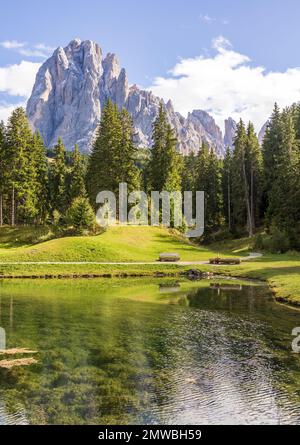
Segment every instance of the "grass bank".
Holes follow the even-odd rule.
[[[272,290],[277,301],[286,303],[291,305],[300,306],[300,254],[280,254],[276,255],[266,254],[261,258],[245,262],[237,266],[227,266],[213,267],[214,271],[227,276],[241,277],[266,281],[272,289]],[[212,270],[209,266],[204,266],[205,270],[207,269]]]
[[[197,247],[175,231],[173,233],[166,229],[154,227],[130,227],[114,227],[99,235],[93,236],[85,236],[67,237],[43,241],[46,235],[42,232],[34,243],[28,232],[29,228],[19,229],[1,228],[0,233],[0,262],[23,261],[71,261],[76,262],[80,261],[115,262],[152,262],[157,260],[161,252],[178,252],[182,261],[196,261],[207,260],[211,254],[217,255],[218,251],[201,247]]]
[[[300,306],[300,255],[295,253],[274,255],[266,254],[261,258],[243,262],[239,265],[231,266],[212,266],[208,265],[188,266],[182,266],[175,264],[148,264],[138,265],[134,262],[154,262],[162,252],[178,252],[182,261],[205,261],[218,254],[226,256],[244,256],[254,249],[248,239],[227,241],[207,246],[197,247],[178,234],[161,228],[145,227],[114,227],[100,235],[85,237],[69,237],[43,241],[47,234],[45,229],[34,230],[30,228],[13,229],[5,228],[0,228],[0,276],[11,277],[46,277],[109,276],[129,276],[178,275],[182,272],[193,267],[223,275],[264,280],[271,286],[278,301]],[[123,265],[109,264],[38,264],[14,265],[9,262],[27,262],[40,261],[127,262],[132,264]]]

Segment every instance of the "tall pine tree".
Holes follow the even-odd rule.
[[[68,178],[68,200],[69,206],[75,198],[80,197],[86,197],[85,175],[86,177],[86,163],[83,155],[79,151],[78,145],[76,144],[71,154],[71,165],[69,169]]]
[[[153,143],[151,152],[150,169],[150,179],[151,189],[160,192],[163,190],[170,191],[180,191],[181,189],[183,164],[182,156],[177,152],[177,140],[174,134],[174,131],[167,120],[166,112],[163,103],[161,103],[157,117],[154,122],[153,127]]]
[[[223,207],[223,214],[229,231],[233,230],[232,229],[232,153],[228,147],[222,164],[222,193],[223,199],[222,197]]]
[[[248,227],[251,228],[253,234],[257,225],[259,225],[261,214],[262,185],[262,155],[261,150],[257,136],[255,132],[253,124],[249,122],[247,130],[247,141],[245,151],[245,179],[247,183],[248,196],[245,198],[249,201],[250,213],[247,217],[251,220],[250,224],[248,220]]]
[[[33,160],[35,172],[34,177],[35,181],[33,185],[34,185],[37,209],[36,222],[40,224],[44,223],[48,215],[50,208],[50,202],[49,179],[49,171],[48,164],[46,156],[46,152],[43,140],[39,132],[36,132],[33,136],[31,155]]]
[[[7,187],[10,203],[11,225],[14,226],[17,222],[20,223],[24,222],[28,223],[33,221],[37,214],[37,200],[35,194],[35,186],[36,176],[34,160],[31,155],[32,141],[32,136],[28,121],[25,112],[23,108],[17,108],[12,114],[9,119],[6,134],[6,156],[7,170],[9,174],[7,178]]]
[[[59,139],[54,149],[54,158],[51,164],[50,174],[51,182],[50,186],[51,192],[51,196],[52,210],[57,210],[61,214],[65,214],[68,207],[68,202],[67,198],[66,185],[67,170],[66,161],[66,153],[65,148],[61,139]]]
[[[95,209],[96,203],[96,197],[98,193],[104,190],[112,191],[118,197],[119,184],[123,182],[127,182],[128,191],[138,190],[140,186],[140,172],[135,164],[136,150],[133,141],[133,125],[131,117],[125,109],[120,111],[109,99],[102,113],[101,120],[92,152],[89,158],[86,179],[88,193],[91,204]]]
[[[250,224],[251,224],[250,215],[249,190],[246,175],[246,169],[245,160],[246,154],[247,136],[244,123],[241,119],[237,125],[235,138],[234,139],[234,149],[232,159],[232,196],[233,218],[233,223],[236,228],[244,228],[248,222],[248,226],[249,234],[252,234]]]
[[[114,192],[117,196],[119,184],[119,179],[117,172],[120,166],[120,150],[122,138],[122,125],[117,107],[109,99],[102,112],[101,119],[97,134],[89,160],[87,171],[86,181],[88,193],[91,204],[95,209],[96,205],[96,197],[99,192],[106,190]]]
[[[296,205],[297,201],[296,197],[299,184],[297,180],[299,174],[298,170],[299,166],[299,150],[296,136],[295,125],[293,115],[293,110],[286,108],[280,115],[279,122],[274,129],[272,125],[268,137],[273,136],[273,130],[278,136],[276,147],[273,146],[276,150],[274,157],[273,170],[277,175],[273,177],[273,181],[268,190],[268,199],[267,220],[269,224],[275,226],[281,230],[288,232],[298,225],[299,210]],[[266,169],[266,177],[269,171]]]
[[[140,173],[138,168],[135,163],[135,161],[137,154],[137,149],[134,144],[133,140],[134,136],[133,124],[132,119],[129,113],[123,108],[119,114],[121,123],[121,140],[119,148],[119,159],[117,164],[116,173],[118,177],[118,181],[127,183],[129,192],[136,190],[139,190],[141,182]]]
[[[205,143],[203,143],[201,148],[199,151],[197,159],[196,184],[196,190],[200,191],[204,191],[205,207],[205,220],[206,232],[209,233],[219,228],[221,223],[222,207],[221,175],[220,163],[213,149],[212,149]]]
[[[3,224],[3,216],[4,202],[4,198],[6,190],[6,185],[7,181],[6,180],[7,176],[6,159],[6,152],[5,127],[3,121],[0,121],[0,226],[4,225]]]

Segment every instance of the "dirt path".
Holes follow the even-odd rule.
[[[19,261],[21,262],[0,262],[0,265],[129,265],[127,266],[134,265],[166,265],[175,264],[181,266],[186,266],[205,265],[209,264],[209,261],[180,261],[172,263],[162,262],[157,261],[153,262],[101,262],[83,261],[79,262],[71,261],[70,262],[66,261],[65,262],[61,261],[23,261],[25,262]],[[247,261],[255,258],[259,258],[263,256],[262,254],[253,252],[254,253],[250,253],[248,257],[240,257],[241,261]]]

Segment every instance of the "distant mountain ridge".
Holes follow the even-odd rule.
[[[109,97],[119,108],[125,107],[132,116],[136,132],[136,143],[142,147],[151,147],[152,124],[157,114],[161,99],[149,91],[143,90],[135,85],[129,86],[125,69],[120,67],[118,60],[115,54],[108,53],[104,58],[99,44],[89,40],[83,41],[75,39],[64,48],[60,47],[55,50],[53,54],[42,66],[38,71],[32,93],[27,104],[27,114],[33,128],[40,131],[47,147],[53,147],[57,141],[58,137],[61,137],[67,149],[72,149],[77,142],[81,151],[86,152],[90,151],[95,132],[101,117],[101,111]],[[213,118],[204,110],[195,110],[188,114],[187,119],[175,110],[170,100],[165,105],[168,118],[176,133],[178,140],[178,150],[184,154],[198,151],[201,145],[205,140],[214,149],[218,155],[223,156],[226,146],[231,146],[236,124],[230,117],[225,123],[225,138]]]

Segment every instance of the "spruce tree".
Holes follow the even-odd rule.
[[[229,232],[232,228],[232,152],[228,147],[223,161],[222,168],[222,192],[223,200],[222,198],[223,206],[223,213]]]
[[[249,122],[247,130],[247,141],[245,151],[245,165],[248,194],[247,198],[250,204],[250,214],[251,224],[247,224],[252,228],[252,234],[259,223],[260,218],[262,193],[262,155],[261,150],[257,136],[256,136],[253,124]]]
[[[12,113],[8,122],[6,134],[6,154],[7,170],[9,174],[7,178],[7,187],[10,203],[11,225],[13,226],[17,223],[28,223],[33,221],[37,214],[37,200],[35,194],[35,189],[36,175],[34,159],[31,155],[32,143],[32,136],[28,121],[25,112],[23,108],[17,108]]]
[[[294,126],[296,137],[298,147],[300,148],[300,103],[297,103],[292,106],[292,111]]]
[[[174,131],[169,124],[167,128],[166,140],[165,153],[164,155],[166,172],[166,178],[164,186],[164,190],[171,192],[174,191],[181,191],[182,185],[182,181],[183,161],[182,156],[178,153],[177,148],[177,140],[174,135]]]
[[[186,156],[184,156],[183,161],[183,172],[182,185],[182,189],[186,191],[195,191],[196,189],[195,183],[197,168],[197,157],[193,151]]]
[[[270,121],[268,123],[265,134],[262,146],[264,179],[264,187],[266,206],[266,210],[268,208],[274,182],[276,180],[278,171],[278,157],[281,150],[282,142],[282,127],[281,116],[279,108],[276,102],[272,114]]]
[[[6,152],[5,127],[3,121],[0,121],[0,226],[4,225],[3,224],[4,199],[5,194],[6,190],[7,177],[6,156]]]
[[[234,148],[232,160],[232,195],[233,217],[233,222],[236,228],[243,228],[248,225],[249,234],[252,235],[251,220],[251,214],[249,198],[249,185],[247,180],[246,167],[246,154],[247,136],[244,124],[241,119],[237,125],[235,138],[234,139]]]
[[[234,149],[231,161],[230,171],[232,188],[231,201],[233,212],[233,223],[237,229],[243,229],[246,225],[249,236],[253,236],[256,226],[259,222],[262,187],[262,158],[261,151],[257,137],[254,130],[253,124],[250,121],[246,130],[243,122],[241,119],[237,126],[236,135],[234,139]],[[229,159],[226,159],[227,164],[226,169],[228,170]]]
[[[68,205],[66,186],[67,169],[66,162],[66,153],[65,148],[61,139],[59,138],[57,143],[54,149],[54,158],[51,164],[50,174],[51,180],[51,194],[52,210],[57,210],[60,214],[64,214],[66,212]]]
[[[213,148],[211,147],[209,157],[209,167],[208,174],[211,179],[210,188],[210,197],[208,205],[208,209],[210,214],[211,222],[211,226],[215,229],[219,229],[222,222],[222,199],[221,176],[221,162],[218,158]]]
[[[98,193],[104,190],[112,191],[117,197],[119,190],[119,184],[126,182],[129,192],[140,189],[140,173],[135,161],[137,150],[133,142],[134,134],[132,119],[126,110],[119,111],[116,105],[109,100],[103,110],[97,135],[92,152],[89,158],[86,179],[88,193],[91,204],[95,209],[96,205],[96,197]]]
[[[157,118],[154,120],[153,129],[153,144],[151,152],[150,171],[150,180],[152,190],[159,191],[165,190],[168,191],[180,191],[181,189],[183,163],[182,156],[177,151],[177,140],[174,134],[174,131],[167,120],[167,116],[163,105],[161,102]]]
[[[86,177],[86,163],[83,155],[79,151],[78,145],[76,144],[71,154],[71,164],[68,175],[68,200],[69,204],[72,203],[75,198],[80,197],[86,197],[85,175]]]
[[[97,134],[88,163],[86,181],[88,193],[91,205],[96,208],[96,197],[99,192],[106,190],[114,192],[117,196],[119,185],[120,176],[118,173],[120,166],[120,154],[122,139],[122,125],[119,113],[117,107],[109,99],[102,112],[101,119]]]
[[[205,209],[205,220],[206,232],[209,233],[219,228],[221,223],[222,207],[221,174],[220,163],[213,149],[212,149],[205,143],[203,143],[201,148],[199,151],[197,160],[196,183],[196,190],[200,191],[204,191]]]
[[[122,135],[118,154],[119,158],[117,162],[116,171],[118,178],[117,178],[120,183],[123,182],[127,183],[128,187],[128,192],[139,190],[141,183],[140,172],[138,168],[135,163],[135,161],[137,154],[137,149],[134,144],[133,140],[134,136],[134,132],[132,119],[129,113],[125,109],[121,109],[120,116]]]
[[[34,174],[35,182],[34,187],[37,204],[37,210],[36,221],[40,224],[44,223],[47,217],[50,207],[49,177],[49,171],[45,148],[43,140],[39,132],[38,132],[33,135],[32,150],[32,156],[34,164],[35,170],[35,176]]]
[[[153,124],[153,132],[152,137],[153,143],[151,151],[151,158],[149,167],[150,173],[149,175],[150,179],[150,188],[154,191],[161,191],[164,189],[166,182],[166,176],[167,174],[165,158],[166,143],[167,139],[168,123],[166,113],[162,102],[159,108],[158,115],[155,120]]]
[[[291,109],[284,109],[280,116],[279,135],[280,144],[276,147],[277,151],[273,168],[276,172],[276,176],[273,180],[272,185],[269,190],[269,206],[267,212],[268,222],[279,229],[287,232],[298,225],[299,209],[297,205],[297,191],[299,188],[298,174],[299,176],[299,153],[292,111]]]
[[[81,196],[77,196],[73,201],[70,207],[67,212],[66,219],[67,223],[74,227],[78,232],[80,232],[86,229],[90,229],[94,227],[95,223],[95,217],[94,212],[89,202],[88,198]]]

